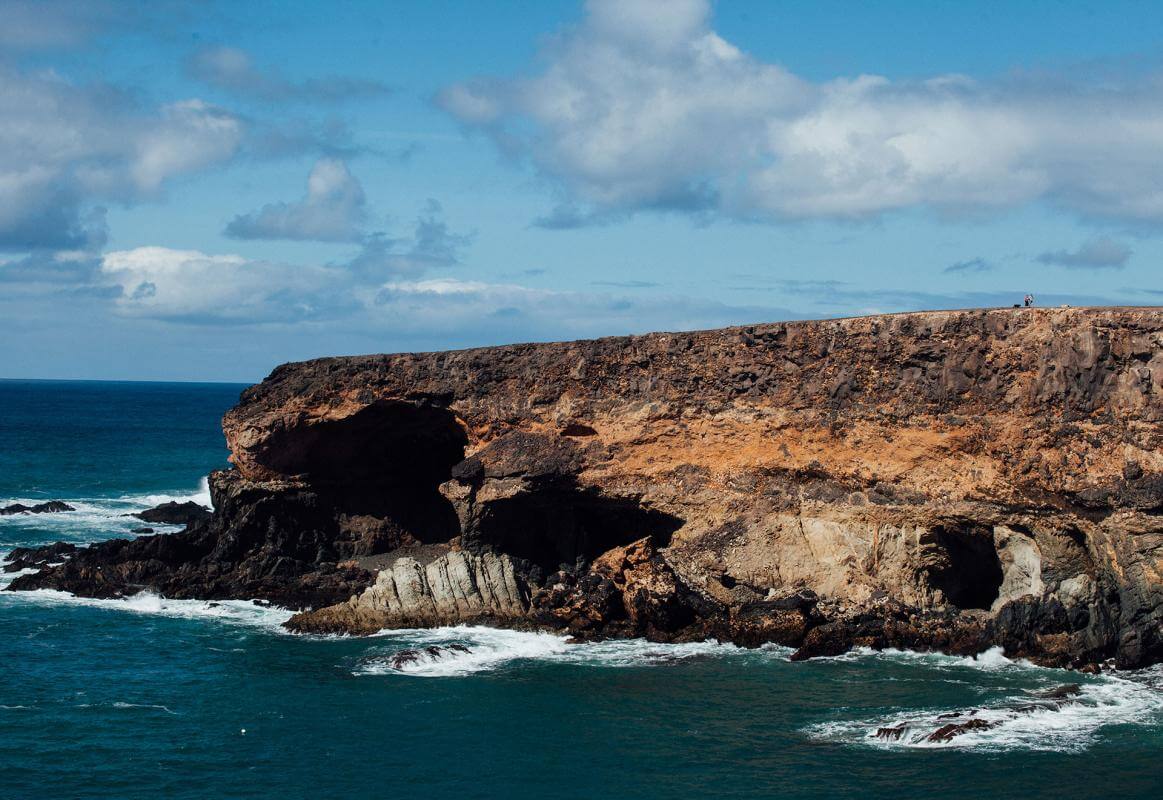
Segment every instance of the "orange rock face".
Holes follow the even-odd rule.
[[[332,558],[328,537],[347,543],[334,558],[360,556],[368,574],[392,567],[392,548],[437,545],[508,556],[529,590],[530,616],[538,622],[601,635],[722,636],[751,644],[767,640],[802,646],[805,657],[859,644],[929,647],[968,652],[994,644],[1049,663],[1084,665],[1115,656],[1124,665],[1163,661],[1163,310],[1146,308],[1014,309],[928,312],[434,353],[331,358],[279,367],[227,414],[223,424],[237,469],[210,481],[223,496],[245,498],[213,522],[225,536],[238,519],[260,524],[252,497],[280,509],[278,498],[295,491],[318,517],[310,541],[320,555],[283,568],[308,571]]]
[[[502,551],[526,566],[534,584],[560,567],[588,568],[616,582],[676,580],[707,602],[732,610],[807,590],[844,614],[896,602],[912,609],[956,613],[1011,649],[1062,663],[1118,655],[1128,664],[1163,658],[1160,624],[1163,524],[1163,312],[1157,309],[1018,309],[930,312],[436,353],[334,358],[283,366],[250,391],[223,422],[235,464],[245,481],[411,486],[414,494],[438,495],[458,519],[455,532],[469,549]],[[625,545],[647,536],[671,572],[638,574]],[[412,532],[420,542],[440,537],[431,521],[416,513]],[[641,596],[662,598],[666,587],[651,586]]]

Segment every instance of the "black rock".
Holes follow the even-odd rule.
[[[13,504],[0,509],[0,516],[14,515],[25,513],[57,513],[71,511],[76,509],[59,500],[53,500],[31,506],[27,506],[19,503]]]
[[[401,669],[419,662],[422,655],[432,659],[439,659],[454,653],[467,653],[471,652],[470,648],[459,644],[452,644],[445,646],[431,646],[415,649],[404,649],[394,654],[389,661],[389,666],[393,669]]]
[[[4,567],[4,572],[15,572],[25,569],[44,566],[48,564],[62,561],[77,551],[77,547],[74,543],[58,542],[53,544],[36,547],[17,547],[8,554],[8,562]]]
[[[192,501],[181,503],[171,501],[131,515],[149,523],[164,524],[187,525],[210,518],[211,514],[210,510]]]

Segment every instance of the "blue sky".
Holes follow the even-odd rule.
[[[659,2],[206,3],[31,2],[0,0],[0,377],[257,380],[282,361],[334,354],[444,348],[926,308],[1007,305],[1032,291],[1043,304],[1157,304],[1163,295],[1157,264],[1163,252],[1163,15],[1153,3]]]

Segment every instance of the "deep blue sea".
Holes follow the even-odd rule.
[[[123,601],[91,601],[51,592],[0,593],[0,798],[288,798],[421,796],[427,798],[863,798],[1159,798],[1163,792],[1163,671],[1089,677],[1033,667],[992,652],[977,660],[902,653],[865,653],[795,664],[781,648],[748,651],[714,643],[666,647],[637,641],[571,646],[556,636],[466,628],[405,632],[364,639],[292,636],[278,626],[289,614],[244,602],[207,603],[140,596]],[[0,503],[62,499],[79,509],[71,514],[0,517],[0,556],[15,546],[59,540],[86,542],[130,534],[141,523],[118,516],[172,498],[207,497],[204,476],[227,461],[219,420],[243,387],[226,385],[0,381]],[[886,743],[871,736],[878,727],[970,708],[1002,725],[940,745],[906,740]],[[386,657],[404,646],[461,641],[473,652],[395,672]],[[1059,709],[1013,715],[1005,710],[1035,691],[1068,682],[1082,683],[1081,702]]]

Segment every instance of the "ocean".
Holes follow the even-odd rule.
[[[54,592],[0,593],[0,798],[298,798],[343,797],[512,798],[901,797],[1156,798],[1163,789],[1163,669],[1087,676],[1010,661],[994,650],[976,659],[897,652],[856,652],[835,658],[792,664],[784,647],[747,650],[713,642],[670,646],[632,640],[573,646],[557,635],[466,628],[395,632],[364,639],[294,636],[279,627],[290,613],[245,602],[175,601],[148,595],[113,601],[86,600]],[[14,547],[63,540],[82,543],[131,534],[143,523],[121,515],[171,499],[209,501],[204,475],[227,462],[219,421],[242,385],[0,381],[0,504],[61,499],[78,510],[60,514],[0,517],[0,558]],[[876,728],[914,722],[922,732],[941,714],[970,711],[1001,724],[936,744],[908,731],[899,741],[875,738]],[[389,657],[404,647],[462,643],[470,650],[393,668]],[[1075,703],[1020,712],[1036,692],[1068,683],[1081,685]]]

